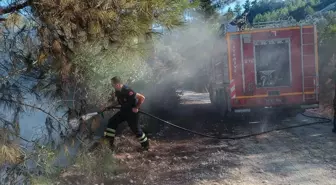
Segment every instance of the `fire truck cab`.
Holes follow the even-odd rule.
[[[222,113],[232,112],[237,113],[250,112],[261,109],[286,108],[303,110],[310,108],[317,108],[319,105],[319,99],[318,95],[319,89],[317,32],[315,24],[298,24],[293,26],[270,27],[264,26],[247,30],[239,31],[232,29],[228,31],[220,44],[214,47],[214,51],[211,63],[210,72],[211,77],[209,90],[211,102],[219,108]],[[266,23],[274,25],[276,23]]]

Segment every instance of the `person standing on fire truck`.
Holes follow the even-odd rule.
[[[124,121],[127,121],[130,128],[134,134],[135,134],[144,150],[149,150],[149,143],[148,139],[146,135],[142,130],[139,123],[139,114],[138,112],[140,107],[146,98],[141,94],[134,91],[129,87],[123,84],[122,83],[120,77],[116,76],[111,79],[112,85],[116,91],[115,94],[117,101],[121,106],[120,111],[116,113],[113,117],[109,119],[107,128],[106,128],[104,133],[104,137],[108,139],[110,147],[113,151],[114,147],[114,141],[118,125]],[[105,107],[100,111],[105,111],[111,109],[114,105],[109,106]]]
[[[324,84],[328,85],[332,80],[334,84],[334,90],[333,107],[334,112],[333,121],[333,127],[332,132],[336,133],[336,71],[335,56],[334,54],[330,62],[332,62],[332,63],[334,67],[333,71],[329,77],[328,78],[327,82]]]

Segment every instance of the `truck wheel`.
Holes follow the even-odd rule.
[[[219,89],[217,93],[218,95],[219,100],[218,101],[219,105],[219,109],[221,116],[226,117],[228,116],[227,112],[228,114],[227,98],[227,95],[225,91],[223,90],[225,89]]]
[[[284,109],[283,111],[283,115],[287,117],[294,117],[298,114],[303,113],[305,110],[297,108],[298,109],[291,108],[287,108],[289,109]]]
[[[215,95],[213,90],[210,86],[209,92],[209,96],[211,104],[215,104],[214,99],[215,101]]]

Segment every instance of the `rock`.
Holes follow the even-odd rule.
[[[263,181],[261,182],[265,184],[269,182],[267,180],[263,180]]]
[[[155,159],[160,159],[160,157],[159,156],[155,156]]]
[[[132,184],[135,182],[131,179],[130,182]]]
[[[184,156],[183,159],[187,160],[189,158],[186,156]]]

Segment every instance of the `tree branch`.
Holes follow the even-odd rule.
[[[28,0],[20,4],[14,3],[4,8],[0,8],[0,15],[2,15],[15,12],[24,8],[30,5],[31,1],[32,0]]]
[[[52,118],[60,124],[64,126],[64,124],[57,118],[50,113],[46,111],[42,108],[38,107],[34,105],[26,104],[27,103],[17,101],[4,98],[0,98],[1,101],[5,101],[18,104],[24,106],[39,110],[40,111],[44,113]]]
[[[24,67],[26,68],[16,70],[11,72],[8,72],[8,75],[3,77],[0,77],[0,81],[2,84],[2,81],[8,80],[10,78],[15,75],[18,75],[23,72],[27,70],[27,67]],[[32,67],[33,66],[39,62],[37,61],[36,61],[32,63]]]

